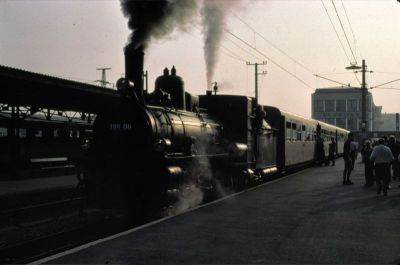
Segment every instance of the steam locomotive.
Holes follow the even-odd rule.
[[[164,74],[156,79],[154,92],[148,93],[143,90],[143,51],[129,46],[125,50],[126,77],[117,81],[117,87],[120,93],[119,103],[101,111],[94,122],[93,133],[88,170],[88,185],[90,194],[104,205],[119,205],[134,212],[161,206],[172,197],[177,196],[191,186],[215,194],[222,190],[234,191],[241,190],[251,183],[258,182],[280,172],[315,161],[317,138],[327,140],[334,137],[338,146],[336,150],[341,150],[347,131],[334,126],[288,113],[273,107],[257,105],[255,99],[244,96],[232,95],[217,95],[217,86],[214,91],[208,90],[206,95],[194,96],[185,92],[183,80],[176,73],[176,69],[164,69]]]

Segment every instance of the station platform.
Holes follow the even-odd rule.
[[[363,164],[357,163],[352,175],[353,185],[342,185],[343,160],[338,158],[335,166],[314,167],[262,185],[257,187],[193,209],[179,215],[165,218],[70,250],[32,263],[31,264],[211,264],[314,264],[318,263],[331,264],[352,264],[361,263],[400,264],[400,190],[398,181],[392,181],[388,196],[377,196],[375,187],[364,188]]]

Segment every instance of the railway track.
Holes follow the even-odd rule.
[[[96,239],[100,236],[107,236],[121,231],[127,228],[123,217],[117,218],[115,216],[111,218],[97,214],[93,214],[92,216],[79,220],[80,221],[75,220],[76,224],[68,228],[61,228],[60,230],[45,234],[35,238],[19,242],[0,248],[0,264],[21,264],[30,262],[56,253]]]
[[[32,238],[14,242],[5,246],[0,245],[0,264],[9,263],[27,263],[71,248],[88,242],[120,232],[133,227],[131,223],[126,222],[126,215],[121,212],[106,212],[94,209],[83,209],[82,204],[86,197],[77,197],[39,204],[30,206],[22,207],[2,212],[2,216],[9,218],[22,215],[25,216],[29,213],[34,213],[40,211],[48,212],[50,215],[40,221],[34,222],[29,225],[24,226],[33,228],[37,225],[42,225],[46,224],[50,227],[52,222],[58,222],[57,229],[50,229],[51,231]],[[310,165],[282,172],[262,182],[267,182],[282,177],[309,167]],[[261,184],[259,182],[253,183],[248,187]],[[212,201],[213,199],[207,198],[204,203]],[[137,226],[146,222],[140,222],[136,224]],[[60,212],[61,208],[65,209]],[[73,210],[76,213],[72,214]],[[62,217],[61,212],[64,212]],[[56,214],[57,210],[59,214]]]

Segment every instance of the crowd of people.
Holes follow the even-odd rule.
[[[393,176],[393,180],[400,179],[400,141],[396,141],[395,137],[391,136],[388,140],[385,136],[372,142],[370,140],[366,140],[361,151],[362,157],[362,162],[364,162],[365,182],[366,180],[365,187],[371,187],[376,183],[378,196],[382,193],[386,197],[390,188],[391,176]],[[354,163],[357,156],[357,146],[354,141],[354,137],[353,133],[349,133],[348,138],[344,144],[343,156],[345,164],[343,175],[343,185],[353,184],[350,179],[351,172],[354,168]]]

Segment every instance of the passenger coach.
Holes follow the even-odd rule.
[[[277,165],[279,170],[289,169],[295,167],[304,165],[315,161],[316,157],[316,149],[317,129],[318,123],[321,127],[321,136],[324,141],[324,146],[325,156],[328,157],[329,144],[331,141],[331,137],[334,137],[336,144],[336,154],[341,155],[343,151],[343,145],[346,137],[349,131],[326,123],[311,119],[305,118],[295,114],[280,110],[277,107],[265,106],[264,109],[267,113],[266,120],[276,131],[277,151]]]

